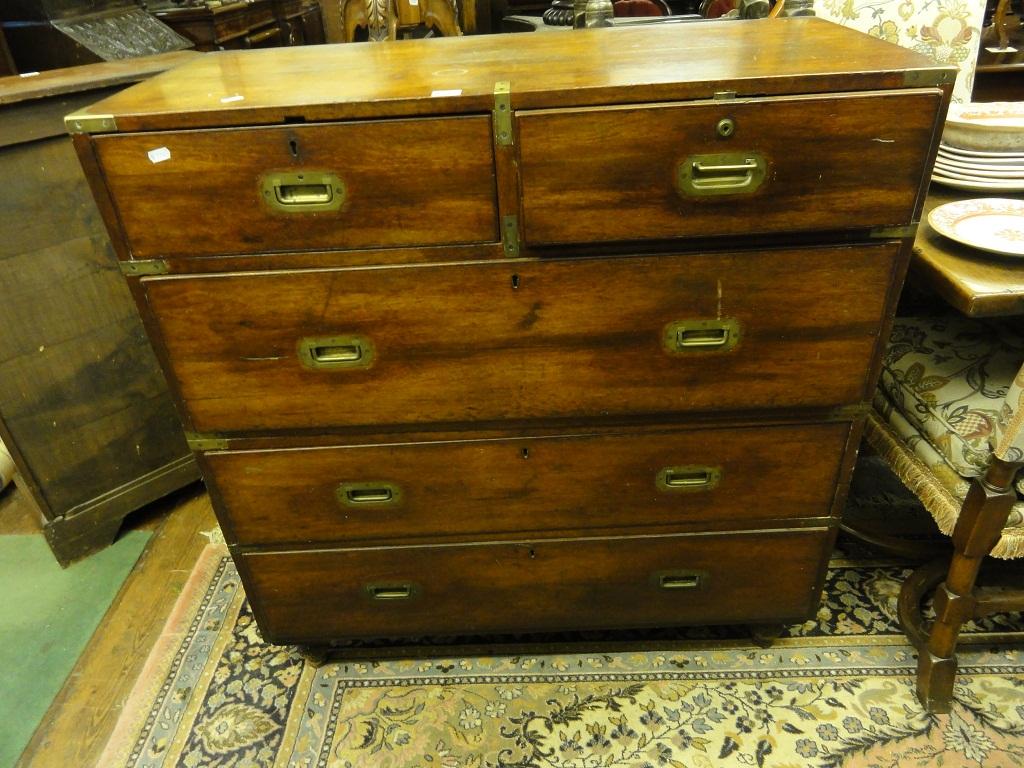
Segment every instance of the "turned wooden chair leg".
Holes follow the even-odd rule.
[[[957,521],[953,536],[954,552],[944,581],[936,587],[934,602],[936,617],[924,643],[919,646],[917,694],[924,707],[930,712],[943,713],[950,711],[957,662],[955,651],[961,626],[975,615],[976,601],[973,594],[977,575],[983,561],[998,541],[1016,497],[1012,484],[1018,465],[995,459],[985,476],[973,482]]]

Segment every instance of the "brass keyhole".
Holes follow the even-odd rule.
[[[723,138],[729,138],[735,132],[735,121],[731,118],[723,118],[718,123],[716,127],[716,131],[719,136]]]

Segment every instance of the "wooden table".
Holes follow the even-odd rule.
[[[988,196],[1024,199],[1024,195],[969,193],[933,184],[925,204],[922,220],[914,245],[914,256],[910,267],[912,279],[933,290],[953,307],[969,317],[983,317],[1024,314],[1024,260],[1014,257],[1004,257],[962,245],[935,232],[927,223],[927,215],[934,207],[956,200]]]

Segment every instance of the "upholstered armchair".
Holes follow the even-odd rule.
[[[919,699],[930,712],[948,712],[953,696],[957,662],[955,653],[960,626],[968,620],[1001,611],[1024,609],[1024,590],[977,586],[978,571],[986,557],[1009,559],[1024,557],[1024,480],[1016,476],[1024,463],[1024,335],[1011,324],[950,315],[921,318],[897,318],[885,358],[874,410],[868,421],[866,439],[929,511],[942,532],[952,536],[953,553],[920,567],[904,582],[899,601],[900,621],[919,654],[917,685]],[[927,595],[933,595],[935,618],[929,628],[922,616],[921,603]]]

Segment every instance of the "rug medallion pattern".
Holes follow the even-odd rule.
[[[833,560],[818,619],[792,628],[770,648],[755,647],[740,628],[710,628],[553,639],[557,653],[449,656],[451,645],[419,658],[380,653],[373,647],[343,649],[340,657],[316,665],[292,649],[262,642],[229,557],[214,549],[207,579],[168,636],[173,639],[139,684],[100,765],[133,768],[527,768],[698,768],[744,766],[787,768],[854,766],[1016,766],[1024,762],[1024,670],[1018,646],[1000,644],[1002,632],[1021,627],[1020,615],[1002,616],[969,629],[952,715],[925,714],[913,694],[914,656],[895,623],[895,598],[906,570],[900,565]]]

